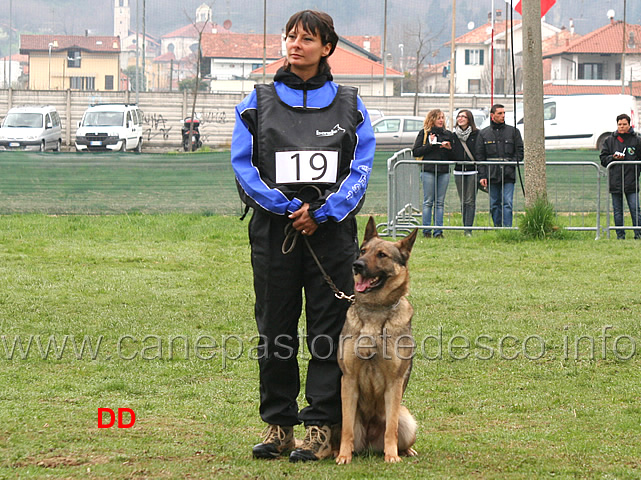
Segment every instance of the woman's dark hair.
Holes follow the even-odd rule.
[[[329,70],[329,66],[326,59],[333,54],[338,42],[338,35],[335,31],[332,17],[326,13],[318,11],[308,10],[304,10],[296,13],[291,16],[286,25],[285,32],[286,36],[299,25],[306,31],[313,34],[317,34],[320,37],[322,45],[332,44],[332,48],[327,56],[321,58],[319,66],[319,71]],[[286,61],[286,67],[289,67]]]
[[[466,109],[465,109],[458,111],[457,117],[462,114],[464,114],[468,120],[468,125],[471,126],[473,132],[474,131],[479,130],[475,124],[474,116],[473,116],[472,112]]]

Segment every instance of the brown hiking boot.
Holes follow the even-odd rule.
[[[332,454],[331,439],[331,428],[328,426],[316,426],[312,425],[307,427],[305,437],[301,446],[293,451],[290,455],[290,462],[307,461],[314,461],[323,459],[328,457]]]
[[[276,458],[286,451],[295,448],[294,428],[291,426],[268,425],[263,433],[264,437],[263,442],[258,444],[252,448],[253,458],[270,459]]]

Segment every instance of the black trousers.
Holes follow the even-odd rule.
[[[256,301],[255,314],[260,340],[258,349],[260,385],[260,416],[266,423],[287,426],[299,424],[314,425],[337,424],[341,419],[340,383],[341,372],[337,362],[338,341],[349,305],[349,301],[337,299],[320,272],[302,237],[298,238],[294,248],[289,254],[283,254],[284,229],[291,220],[255,210],[249,225],[249,232]],[[340,290],[349,295],[353,292],[352,264],[358,253],[356,219],[349,218],[339,224],[331,221],[322,224],[312,236],[306,237],[327,273]],[[307,356],[312,356],[308,363],[305,395],[308,406],[299,411],[297,399],[300,389],[300,375],[298,362],[299,342],[298,324],[303,304],[303,291],[305,296],[306,338]]]

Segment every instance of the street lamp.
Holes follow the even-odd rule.
[[[48,45],[48,89],[51,90],[51,52],[52,48],[54,45],[51,41]]]

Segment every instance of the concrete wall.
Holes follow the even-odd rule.
[[[72,145],[76,129],[84,111],[88,106],[97,103],[136,103],[136,92],[96,92],[35,90],[15,90],[1,89],[0,94],[0,118],[4,118],[9,108],[22,105],[52,105],[57,108],[63,123],[63,142],[67,145]],[[177,92],[139,92],[139,104],[144,113],[144,140],[147,147],[173,149],[180,147],[182,120],[191,114],[193,98],[192,94]],[[216,94],[199,92],[197,100],[196,110],[201,117],[201,135],[204,145],[214,148],[229,148],[235,117],[234,107],[244,98],[239,94]],[[362,98],[368,109],[380,109],[387,115],[413,115],[414,96],[397,97],[363,96]],[[444,94],[421,95],[418,99],[418,115],[424,116],[433,107],[448,111],[449,96]],[[490,106],[490,99],[488,95],[456,95],[454,104],[455,108],[481,108]],[[509,111],[512,101],[511,97],[495,97],[496,102],[504,103]],[[392,88],[391,81],[387,88]]]

